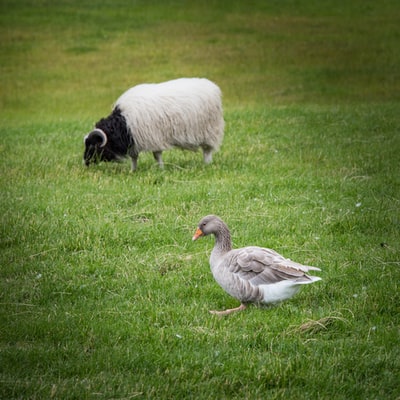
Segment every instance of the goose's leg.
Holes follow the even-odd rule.
[[[224,315],[228,315],[235,312],[240,311],[242,311],[246,309],[247,307],[246,305],[242,303],[240,306],[232,309],[228,309],[223,311],[210,311],[211,314],[216,315],[222,316]]]

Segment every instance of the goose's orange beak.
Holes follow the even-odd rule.
[[[194,241],[198,239],[200,237],[204,235],[204,234],[200,228],[197,228],[195,233],[192,239]]]

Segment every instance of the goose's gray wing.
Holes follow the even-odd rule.
[[[231,262],[231,272],[238,274],[243,279],[249,281],[252,285],[271,284],[286,280],[307,280],[311,279],[305,274],[311,270],[319,270],[319,268],[304,265],[297,263],[285,258],[275,251],[270,249],[251,246],[235,250]]]

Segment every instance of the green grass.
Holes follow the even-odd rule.
[[[0,114],[1,219],[0,232],[0,398],[9,399],[262,399],[398,399],[400,395],[399,285],[400,271],[400,143],[399,66],[400,8],[395,1],[351,1],[337,6],[337,2],[293,1],[276,2],[106,1],[8,1],[0,0]],[[159,170],[150,154],[142,154],[136,174],[131,174],[129,162],[82,167],[83,137],[100,117],[106,116],[115,98],[128,87],[144,81],[161,81],[179,76],[208,76],[223,89],[226,126],[225,140],[212,165],[203,166],[200,154],[175,150],[164,154],[165,170]],[[230,225],[235,247],[253,244],[270,247],[297,261],[321,267],[322,281],[306,288],[291,300],[269,309],[255,307],[225,318],[212,317],[207,311],[239,305],[218,287],[209,272],[208,257],[214,243],[210,237],[194,243],[190,240],[201,216],[217,213]]]

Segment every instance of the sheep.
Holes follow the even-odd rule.
[[[86,165],[100,161],[117,161],[127,156],[131,157],[132,165],[132,171],[136,171],[139,152],[152,152],[159,166],[163,168],[162,151],[175,147],[195,151],[200,147],[203,152],[203,159],[206,164],[212,162],[212,153],[218,150],[222,142],[224,133],[224,123],[220,88],[208,79],[202,78],[181,78],[161,83],[140,84],[129,89],[118,98],[110,115],[97,122],[94,129],[84,138],[85,149],[83,158]]]

